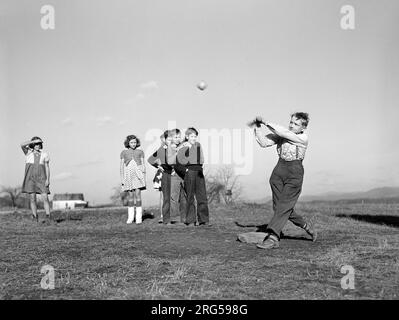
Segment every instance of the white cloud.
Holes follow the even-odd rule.
[[[149,81],[141,84],[140,87],[140,88],[145,90],[148,89],[157,89],[158,87],[158,86],[157,82],[152,80],[153,81]]]
[[[141,84],[140,83],[140,88],[139,92],[134,96],[136,97],[131,97],[124,100],[123,103],[125,105],[132,105],[136,103],[137,101],[142,100],[146,97],[146,95],[149,91],[158,89],[158,85],[157,82],[152,80],[152,81],[145,82]],[[143,92],[144,90],[144,94]]]
[[[69,126],[73,124],[73,122],[72,118],[68,117],[69,118],[64,119],[61,121],[61,125],[65,126]]]
[[[106,116],[102,116],[104,117],[97,118],[96,121],[98,126],[103,126],[112,122],[112,117]]]
[[[62,172],[60,173],[59,173],[53,176],[51,179],[57,181],[66,180],[74,178],[73,174],[69,172]]]

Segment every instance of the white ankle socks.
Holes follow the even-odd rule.
[[[142,223],[142,207],[136,207],[136,224],[138,224]]]
[[[126,223],[129,224],[131,224],[134,220],[134,207],[128,207],[128,218]]]

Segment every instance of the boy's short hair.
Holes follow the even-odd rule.
[[[186,130],[185,135],[187,136],[194,133],[194,134],[198,136],[198,132],[194,127],[190,127]]]
[[[180,134],[182,132],[177,128],[170,130],[170,135],[172,136]]]
[[[137,143],[136,148],[140,147],[141,143],[138,137],[134,135],[128,135],[125,140],[124,142],[124,146],[127,148],[131,147],[129,146],[129,142],[134,139],[135,139]]]
[[[307,128],[310,118],[309,119],[309,114],[304,112],[296,112],[292,114],[291,117],[294,117],[301,120],[302,122],[302,126],[305,128]]]
[[[29,144],[29,146],[32,150],[33,149],[35,145],[39,145],[40,149],[43,149],[43,144],[42,142],[40,143],[35,143]],[[36,136],[35,136],[31,138],[31,142],[32,141],[39,139],[42,141],[42,139],[40,137]]]

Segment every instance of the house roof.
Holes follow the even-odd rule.
[[[53,199],[53,201],[62,201],[75,200],[79,200],[84,201],[84,197],[83,193],[66,193],[62,194],[54,194]]]

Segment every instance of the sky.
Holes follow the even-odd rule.
[[[200,130],[199,141],[203,144],[208,167],[226,164],[234,164],[240,177],[245,199],[258,199],[271,195],[268,179],[277,161],[276,148],[261,149],[245,124],[258,115],[271,122],[287,126],[292,112],[303,111],[310,113],[309,146],[304,162],[305,172],[303,194],[308,195],[334,191],[344,192],[363,191],[382,186],[399,186],[398,149],[396,123],[399,116],[399,42],[399,2],[395,0],[299,1],[233,0],[203,1],[181,0],[155,1],[107,0],[2,0],[0,4],[0,154],[0,185],[15,186],[22,184],[24,173],[24,155],[18,145],[36,135],[44,139],[44,148],[50,155],[51,193],[82,192],[91,204],[108,203],[114,187],[119,185],[119,156],[126,136],[133,133],[140,138],[147,158],[159,145],[159,136],[166,128],[175,126],[182,129],[193,126]],[[147,190],[143,192],[143,205],[156,203],[159,194],[151,188],[155,170],[147,165]],[[355,29],[347,30],[341,29],[341,8],[350,4],[355,10]],[[41,25],[43,5],[52,5],[55,11],[55,29],[44,30]],[[195,85],[202,80],[208,84],[207,90],[199,91]],[[218,142],[218,133],[226,138]]]

